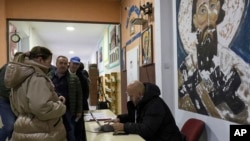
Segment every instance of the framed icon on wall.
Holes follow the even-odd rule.
[[[152,27],[151,25],[149,26],[142,32],[141,39],[141,64],[144,65],[152,64],[153,62],[153,54],[152,39]]]

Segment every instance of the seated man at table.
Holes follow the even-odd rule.
[[[127,94],[130,98],[130,100],[127,104],[128,114],[117,115],[117,119],[112,120],[113,124],[112,125],[115,131],[124,131],[130,134],[138,134],[143,138],[148,141],[182,141],[182,135],[179,129],[176,124],[175,120],[170,110],[165,102],[159,96],[161,92],[158,86],[154,84],[148,83],[143,83],[139,81],[135,81],[127,86]]]

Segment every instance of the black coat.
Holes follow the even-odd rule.
[[[88,78],[87,78],[84,76],[82,71],[78,70],[76,73],[76,74],[78,77],[81,83],[83,98],[83,110],[89,110],[88,100],[89,96],[89,87]]]
[[[155,85],[150,83],[144,83],[145,89],[145,93],[143,97],[136,107],[133,105],[132,101],[127,102],[128,110],[128,114],[118,115],[118,117],[122,123],[124,123],[125,132],[133,134],[138,134],[143,138],[148,141],[181,141],[182,136],[177,126],[174,118],[169,108],[165,102],[159,97],[160,93],[160,89]],[[135,111],[137,111],[137,113],[136,124],[135,122]]]

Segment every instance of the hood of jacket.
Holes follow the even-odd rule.
[[[18,86],[27,78],[35,72],[46,74],[44,73],[47,72],[49,68],[32,60],[30,60],[26,58],[23,63],[17,62],[9,62],[7,66],[4,78],[4,82],[6,87],[9,88],[14,88]]]
[[[142,106],[146,104],[148,102],[157,97],[160,97],[158,96],[162,93],[161,92],[158,86],[154,84],[150,83],[143,83],[145,88],[144,95],[141,100],[138,104],[138,106]]]

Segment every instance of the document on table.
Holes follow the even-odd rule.
[[[94,117],[100,121],[103,120],[108,120],[114,118],[109,116],[108,116],[103,113],[99,112],[94,112],[92,113]],[[84,113],[84,120],[87,121],[94,121],[94,120],[90,113]]]

